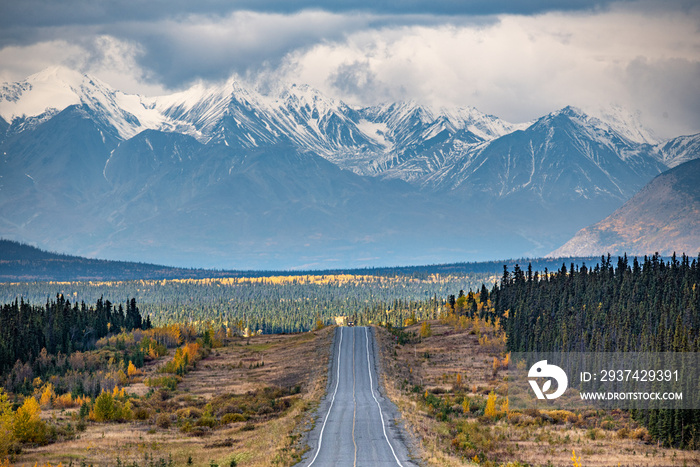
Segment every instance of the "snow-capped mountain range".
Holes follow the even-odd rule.
[[[197,240],[227,262],[205,264],[226,267],[291,267],[308,260],[312,265],[346,251],[343,261],[358,257],[358,248],[381,265],[416,257],[409,250],[480,252],[472,257],[425,256],[428,261],[478,259],[484,255],[517,255],[545,253],[583,227],[611,213],[653,177],[682,162],[699,157],[700,134],[660,142],[640,124],[636,115],[614,105],[593,115],[568,106],[528,123],[513,124],[470,108],[431,108],[411,101],[355,109],[306,85],[279,84],[273,92],[262,92],[233,78],[220,85],[198,84],[185,91],[165,96],[147,97],[126,94],[93,77],[57,66],[0,88],[0,147],[3,159],[0,187],[0,235],[78,254],[99,254],[124,258],[125,245],[143,244],[142,251],[158,251],[148,260],[183,264],[190,260],[170,254],[184,245],[197,257]],[[511,230],[502,239],[513,248],[497,250],[490,227],[456,219],[465,205],[473,212],[490,212],[492,229]],[[58,210],[73,221],[60,236],[49,235],[42,220]],[[210,229],[203,233],[193,229],[177,236],[171,228],[196,218]],[[238,254],[243,245],[254,245],[263,262]],[[411,237],[404,252],[387,255],[383,252]],[[82,219],[88,214],[102,220],[99,227],[86,228]],[[425,227],[447,219],[457,232]],[[320,251],[301,261],[298,249],[315,248]],[[164,226],[165,236],[149,233],[154,223]],[[276,232],[282,222],[293,239]],[[275,248],[290,252],[282,261]],[[412,229],[409,235],[396,228]]]

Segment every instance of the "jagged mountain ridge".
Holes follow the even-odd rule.
[[[125,95],[90,77],[61,69],[41,73],[15,85],[5,85],[0,96],[0,142],[3,166],[0,182],[0,231],[6,237],[35,243],[47,248],[86,255],[213,267],[290,267],[328,261],[374,261],[378,264],[449,261],[459,258],[472,259],[543,254],[583,227],[609,214],[651,178],[665,169],[669,157],[663,146],[646,143],[651,137],[624,118],[610,123],[572,108],[561,109],[530,124],[514,125],[471,109],[432,109],[409,101],[355,110],[306,86],[284,86],[264,94],[233,80],[217,86],[199,85],[181,93],[153,98]],[[672,157],[695,157],[692,144],[667,142],[676,152]],[[480,217],[478,224],[459,214],[467,206]],[[35,104],[59,87],[56,100],[45,99],[43,109]],[[216,257],[216,263],[201,264],[201,257]]]
[[[657,145],[654,149],[657,157],[669,167],[673,168],[683,163],[699,157],[700,153],[700,133],[698,134],[678,137]]]
[[[491,199],[499,199],[528,193],[545,202],[565,198],[583,198],[608,197],[624,201],[635,193],[649,179],[666,169],[665,165],[654,158],[651,147],[627,140],[604,123],[571,106],[541,118],[528,128],[510,133],[487,144],[477,145],[455,158],[454,163],[429,175],[423,182],[424,186],[443,190],[483,192]]]
[[[121,93],[95,78],[60,67],[53,67],[29,77],[24,82],[5,85],[0,92],[0,116],[20,131],[26,120],[42,121],[71,105],[85,105],[106,120],[126,139],[145,129],[155,129],[189,134],[204,143],[217,142],[248,148],[290,141],[303,150],[312,150],[336,162],[346,160],[347,169],[353,167],[347,155],[363,156],[368,152],[376,158],[397,146],[415,145],[418,138],[426,139],[426,135],[445,122],[451,132],[466,128],[472,129],[483,139],[497,137],[510,131],[516,126],[471,109],[462,108],[431,110],[411,102],[375,108],[356,110],[305,85],[283,85],[272,94],[265,95],[232,78],[222,85],[196,85],[185,91],[166,96],[147,98]],[[366,129],[368,125],[373,128],[388,122],[384,136],[392,141],[389,147],[378,140],[376,132]],[[407,114],[421,114],[421,127],[417,133],[414,128],[415,119],[407,118]]]
[[[114,128],[119,138],[126,139],[147,128],[187,134],[204,143],[219,142],[237,147],[248,148],[290,142],[303,151],[312,151],[340,166],[360,174],[402,179],[424,185],[433,183],[437,171],[445,172],[460,164],[481,144],[529,127],[532,123],[512,124],[470,108],[430,108],[411,102],[400,102],[356,110],[305,85],[279,85],[273,93],[264,94],[232,78],[223,84],[208,86],[200,84],[180,93],[150,98],[122,93],[95,78],[61,67],[53,67],[29,77],[21,83],[5,84],[0,91],[0,115],[10,126],[9,133],[18,132],[49,119],[69,105],[83,105],[93,110],[95,117]],[[581,114],[588,125],[616,134],[622,145],[643,146],[654,142],[653,136],[642,128],[635,116],[614,105],[602,113],[603,120]],[[655,146],[652,156],[667,166],[693,157],[688,155],[696,149],[669,141]],[[674,150],[673,158],[667,155]]]

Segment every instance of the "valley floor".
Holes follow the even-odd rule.
[[[140,465],[251,466],[292,465],[300,459],[305,449],[300,440],[311,422],[311,413],[324,393],[333,332],[332,327],[323,330],[299,334],[254,336],[248,339],[235,338],[222,347],[215,349],[191,371],[187,373],[175,391],[158,390],[149,399],[157,398],[156,412],[144,420],[125,423],[88,423],[86,429],[71,440],[25,450],[16,460],[15,465],[56,465],[61,462],[65,465]],[[216,421],[217,411],[228,411],[224,404],[240,403],[242,407],[256,404],[258,408],[247,421],[234,417],[222,418],[210,427],[204,422],[208,409]],[[50,418],[70,420],[73,410],[47,410],[41,415]],[[126,393],[143,395],[149,390],[141,382],[126,387]],[[146,376],[155,374],[160,361],[146,368]],[[191,425],[182,421],[188,417],[193,420]]]

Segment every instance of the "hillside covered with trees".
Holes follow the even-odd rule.
[[[625,256],[618,258],[615,265],[608,254],[595,267],[563,265],[559,271],[539,273],[517,267],[511,272],[505,267],[501,282],[492,292],[490,298],[495,308],[495,314],[500,317],[506,332],[508,349],[517,352],[700,352],[700,259],[692,259],[684,255],[679,260],[675,255],[667,262],[656,255],[632,262]],[[647,410],[634,413],[635,417],[647,426],[651,435],[668,445],[698,448],[700,444],[700,410]]]

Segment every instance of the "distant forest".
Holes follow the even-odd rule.
[[[115,281],[171,279],[196,279],[228,277],[264,277],[273,275],[342,274],[385,276],[400,276],[425,277],[431,274],[455,275],[499,273],[505,263],[511,269],[517,264],[531,263],[535,269],[541,270],[558,268],[562,262],[580,264],[585,261],[592,262],[596,258],[564,258],[516,259],[501,261],[477,262],[466,262],[417,266],[381,267],[376,268],[292,271],[213,270],[180,268],[133,262],[92,259],[49,252],[18,242],[0,239],[0,282],[63,281],[80,281],[84,280]]]
[[[154,325],[164,325],[174,323],[193,323],[200,328],[210,323],[214,326],[236,327],[240,324],[265,333],[301,332],[313,329],[319,319],[326,324],[334,323],[334,317],[355,315],[364,323],[391,320],[394,325],[401,325],[404,318],[413,313],[418,317],[434,316],[435,306],[430,303],[439,297],[445,297],[453,290],[476,288],[484,282],[491,284],[498,278],[496,274],[473,274],[469,275],[433,275],[422,279],[409,276],[382,277],[367,275],[275,276],[264,278],[225,278],[165,280],[51,282],[0,283],[0,302],[8,303],[20,298],[32,303],[41,303],[58,292],[74,301],[92,303],[103,297],[118,303],[132,296],[137,300],[144,315],[150,315]]]

